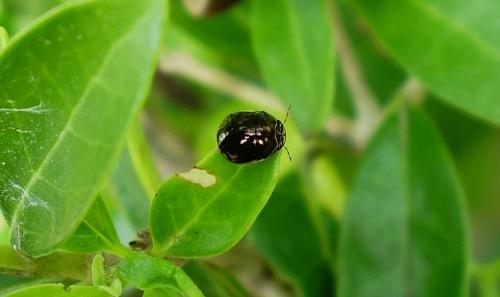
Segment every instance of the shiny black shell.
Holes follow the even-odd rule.
[[[225,119],[220,126],[217,135],[217,142],[220,152],[230,161],[236,163],[243,163],[254,162],[266,159],[278,150],[282,148],[286,140],[286,132],[283,123],[264,111],[243,111],[229,114]]]

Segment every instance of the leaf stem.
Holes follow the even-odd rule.
[[[414,77],[408,77],[399,88],[396,93],[395,97],[403,99],[416,105],[422,105],[427,95],[427,91],[424,87],[419,80]]]

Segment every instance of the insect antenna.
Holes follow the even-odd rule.
[[[292,159],[289,151],[286,146],[282,147],[285,149],[289,158],[290,162],[292,162]]]
[[[287,119],[288,119],[289,113],[291,109],[291,104],[290,104],[287,110],[285,118],[283,122],[284,123],[286,123]]]

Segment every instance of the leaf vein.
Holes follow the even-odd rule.
[[[222,193],[224,193],[227,189],[232,183],[239,175],[243,167],[244,166],[239,166],[236,170],[232,177],[226,182],[224,186],[220,188],[218,192],[213,195],[213,197],[208,200],[206,204],[199,208],[198,209],[193,217],[188,221],[176,232],[168,239],[164,245],[164,249],[167,250],[195,223],[206,209],[212,205]]]
[[[128,33],[133,29],[141,24],[146,18],[144,15],[130,26],[129,30],[125,31],[123,36],[119,38],[112,44],[95,75],[90,80],[80,99],[73,110],[71,112],[68,118],[66,125],[50,149],[45,156],[43,160],[33,174],[26,185],[25,190],[13,213],[11,223],[11,233],[18,224],[18,217],[20,212],[31,189],[36,183],[39,177],[44,169],[50,161],[57,148],[61,145],[69,132],[69,128],[76,115],[78,110],[81,108],[92,88],[98,79],[99,75],[110,61],[112,55],[124,41],[128,39],[130,35]]]

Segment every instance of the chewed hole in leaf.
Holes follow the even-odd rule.
[[[180,177],[186,180],[201,186],[204,187],[209,187],[215,184],[216,182],[216,177],[208,172],[208,171],[203,169],[193,168],[188,172],[176,174]]]

